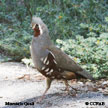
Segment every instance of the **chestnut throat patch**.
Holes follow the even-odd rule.
[[[34,31],[34,36],[37,37],[40,35],[40,31],[38,27],[37,29],[35,26]]]

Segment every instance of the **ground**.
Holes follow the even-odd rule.
[[[65,87],[62,81],[53,81],[51,87],[47,93],[45,99],[39,103],[36,103],[36,102],[40,97],[44,91],[46,86],[45,83],[45,78],[38,72],[34,69],[30,67],[28,67],[20,63],[8,62],[5,63],[0,63],[0,108],[92,108],[108,108],[108,96],[106,92],[106,94],[99,91],[105,90],[103,91],[105,91],[107,87],[105,86],[99,88],[99,86],[100,85],[96,83],[98,86],[95,85],[95,83],[91,82],[85,82],[85,83],[80,81],[76,82],[74,81],[70,81],[69,84],[73,87],[79,90],[81,90],[76,93],[76,96],[73,95],[74,93],[75,95],[75,91],[70,88],[70,92],[72,92],[72,95],[71,94],[67,94],[65,93],[67,92],[62,90],[66,88]],[[5,102],[9,102],[13,103],[18,102],[23,103],[23,105],[5,105]],[[92,102],[100,102],[100,104],[104,104],[102,102],[106,103],[103,105],[90,105]],[[108,84],[107,81],[104,81],[104,83],[102,82],[103,85]],[[89,105],[86,105],[88,103]],[[28,103],[29,105],[26,104]],[[34,102],[34,106],[33,104]]]

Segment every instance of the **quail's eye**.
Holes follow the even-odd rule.
[[[38,24],[36,24],[35,27],[38,28],[39,28]]]

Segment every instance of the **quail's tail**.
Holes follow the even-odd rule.
[[[89,74],[90,73],[85,70],[81,71],[77,71],[77,73],[83,77],[94,81],[95,79]]]

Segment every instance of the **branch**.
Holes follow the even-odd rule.
[[[24,0],[24,4],[27,9],[27,10],[29,13],[32,19],[32,13],[30,9],[30,4],[26,4],[29,2],[27,1],[26,3],[26,0]]]

